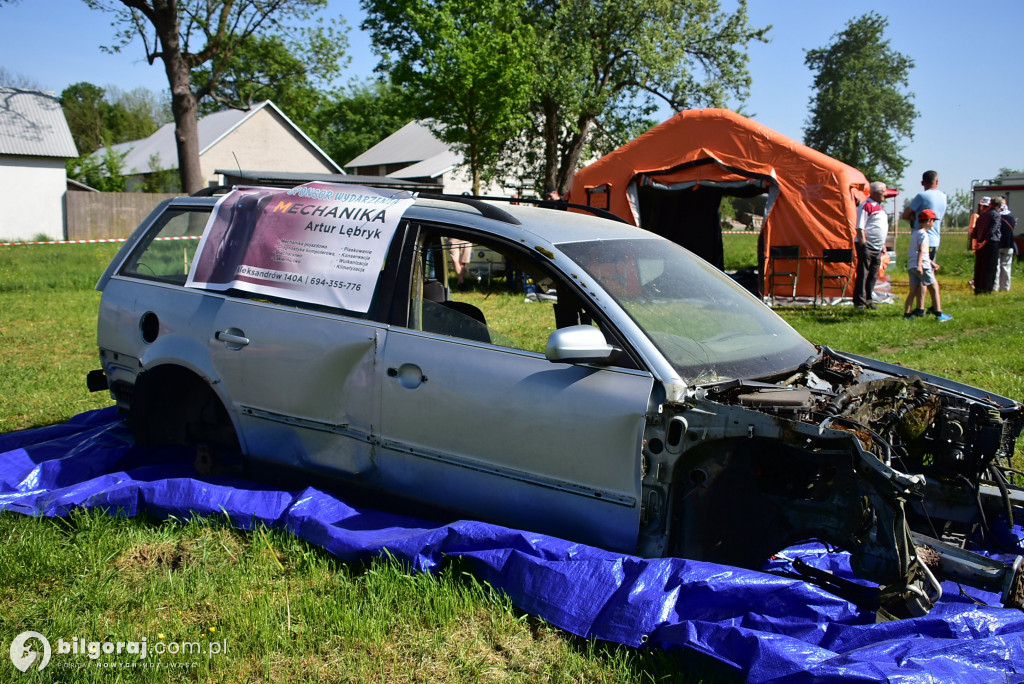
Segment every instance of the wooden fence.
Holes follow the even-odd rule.
[[[157,205],[165,199],[181,196],[173,194],[103,192],[67,192],[66,197],[67,240],[126,238]]]

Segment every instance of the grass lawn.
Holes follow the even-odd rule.
[[[40,519],[0,513],[0,641],[27,629],[89,640],[220,643],[228,653],[151,660],[185,667],[114,672],[93,667],[22,674],[0,656],[0,681],[69,681],[581,681],[636,682],[665,681],[721,681],[732,674],[723,666],[693,653],[638,650],[579,639],[518,611],[503,594],[480,582],[456,563],[435,575],[416,575],[387,558],[362,565],[346,564],[303,541],[274,530],[238,531],[216,519],[193,521],[111,517],[95,512],[78,512],[65,519]],[[85,373],[96,367],[95,324],[100,294],[91,289],[118,246],[116,244],[0,247],[0,335],[5,353],[0,358],[0,433],[64,421],[82,411],[109,405],[106,393],[88,394]],[[960,236],[948,236],[939,255],[944,309],[955,317],[950,323],[901,319],[906,274],[895,273],[893,288],[901,303],[863,312],[844,306],[781,309],[780,314],[812,341],[937,373],[1017,399],[1024,399],[1024,357],[1017,347],[1024,338],[1024,281],[1013,292],[976,297],[966,289],[972,262]],[[726,235],[726,264],[730,269],[754,265],[754,235]]]

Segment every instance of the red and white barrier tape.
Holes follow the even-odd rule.
[[[125,242],[127,238],[112,238],[110,239],[94,239],[72,240],[39,241],[23,242],[0,242],[0,246],[37,245],[72,244],[101,243],[106,243]],[[198,240],[202,236],[171,236],[169,237],[158,237],[153,239],[158,241],[177,240]]]

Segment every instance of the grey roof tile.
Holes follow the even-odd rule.
[[[113,145],[113,149],[119,153],[126,153],[123,162],[123,174],[128,175],[161,170],[178,169],[178,159],[175,138],[175,127],[173,123],[166,123],[148,138]],[[336,165],[324,151],[311,140],[285,115],[269,100],[254,105],[247,111],[231,109],[213,113],[203,117],[198,122],[199,151],[200,156],[249,118],[265,107],[269,107],[276,113],[319,153],[340,172],[341,168]],[[150,163],[155,154],[159,157],[159,169],[151,168]],[[100,149],[93,156],[102,156],[106,150]]]
[[[449,150],[449,146],[437,138],[424,121],[412,121],[368,150],[344,165],[349,168],[404,163],[413,163],[425,161]]]
[[[8,155],[71,158],[77,157],[78,153],[58,97],[53,91],[30,90],[0,87],[0,154]]]
[[[388,177],[400,179],[423,178],[436,178],[448,171],[462,164],[463,158],[461,154],[446,149],[438,154],[405,167],[388,175]]]

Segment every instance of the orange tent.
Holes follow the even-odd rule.
[[[762,265],[772,246],[800,246],[801,269],[796,288],[797,297],[814,297],[819,268],[827,274],[850,273],[851,281],[847,293],[852,292],[852,266],[844,264],[824,264],[819,260],[825,249],[853,249],[857,205],[867,196],[867,180],[860,171],[727,109],[685,110],[575,174],[568,198],[572,202],[605,208],[628,221],[677,242],[722,268],[722,236],[718,210],[722,196],[750,197],[768,193],[761,235],[759,261]],[[791,286],[776,288],[779,294],[792,294]]]

